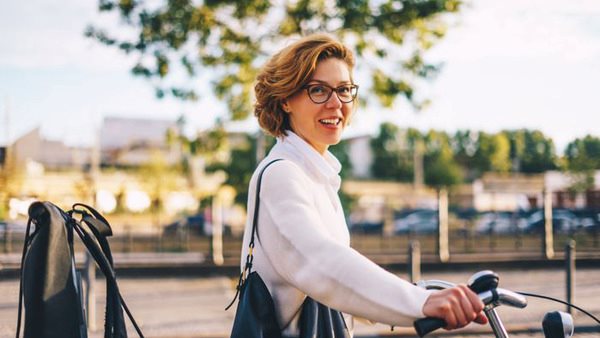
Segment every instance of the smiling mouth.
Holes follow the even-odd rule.
[[[319,122],[325,125],[332,125],[336,126],[340,124],[342,120],[341,118],[335,118],[331,119],[323,119],[319,120]]]

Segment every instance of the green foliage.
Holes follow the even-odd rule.
[[[511,143],[506,133],[489,134],[489,133],[466,130],[464,131],[457,131],[452,138],[451,142],[456,161],[464,170],[467,180],[471,181],[479,177],[485,172],[506,172],[510,171],[512,166],[511,157]]]
[[[450,151],[447,148],[440,151],[429,155],[425,157],[425,183],[430,186],[437,188],[454,186],[463,182],[463,173],[459,165],[454,160]]]
[[[479,177],[482,173],[475,165],[474,157],[478,150],[479,142],[478,144],[479,133],[471,130],[458,130],[453,136],[451,140],[451,145],[456,163],[464,169],[465,177],[466,181],[471,181]]]
[[[252,175],[258,164],[257,159],[257,139],[255,135],[241,134],[236,142],[231,145],[230,154],[226,160],[215,163],[207,167],[207,171],[212,171],[221,170],[225,172],[227,176],[225,184],[233,187],[236,192],[234,203],[244,205],[247,203],[249,185]],[[267,151],[275,144],[275,139],[269,136],[266,140]]]
[[[600,138],[588,135],[583,138],[578,138],[568,144],[565,151],[565,157],[567,164],[567,169],[574,171],[587,171],[600,169]]]
[[[425,61],[423,53],[445,35],[447,26],[445,14],[458,12],[462,2],[457,0],[388,0],[376,1],[358,0],[348,1],[334,0],[312,1],[306,0],[274,2],[264,0],[228,1],[207,0],[199,2],[188,0],[168,0],[151,4],[142,1],[122,0],[99,0],[99,11],[119,13],[122,20],[136,34],[131,38],[115,38],[116,33],[94,26],[88,26],[85,35],[113,48],[138,57],[138,61],[132,68],[132,73],[155,81],[157,97],[170,95],[183,99],[197,99],[198,95],[189,83],[175,83],[172,74],[183,73],[192,76],[208,71],[214,74],[212,88],[217,97],[226,101],[233,118],[245,118],[251,110],[252,84],[260,66],[279,44],[288,38],[315,32],[331,32],[355,50],[359,66],[373,76],[373,90],[384,106],[391,106],[397,97],[404,97],[418,109],[427,102],[415,99],[415,87],[421,79],[430,79],[440,68]]]
[[[353,169],[349,154],[349,144],[347,140],[343,140],[336,145],[330,147],[329,150],[340,162],[342,166],[340,176],[343,179],[349,177]],[[353,208],[355,202],[355,198],[345,193],[340,189],[338,193],[344,212],[348,215]]]
[[[510,156],[515,165],[513,169],[514,171],[526,173],[541,173],[550,170],[557,169],[557,158],[553,141],[544,135],[541,131],[535,130],[520,129],[520,130],[502,132],[509,138],[510,148]]]
[[[424,144],[423,156],[425,183],[434,187],[445,187],[454,185],[462,182],[463,178],[462,170],[455,160],[449,137],[445,132],[431,131],[426,135],[422,135],[417,129],[400,129],[392,123],[383,123],[380,127],[379,135],[371,141],[371,147],[374,156],[374,160],[371,169],[373,175],[376,179],[393,180],[403,182],[412,182],[414,178],[414,171],[415,151],[419,142]]]
[[[473,164],[478,170],[481,173],[488,171],[499,172],[507,172],[511,170],[510,151],[510,143],[508,137],[504,133],[491,134],[480,132],[478,134],[477,145],[477,149],[473,157]]]
[[[577,191],[584,191],[594,187],[594,171],[600,169],[600,138],[588,135],[583,138],[578,138],[568,144],[565,151],[565,158],[566,170],[571,173],[574,179],[572,190]]]
[[[424,141],[424,162],[425,180],[428,185],[436,187],[450,186],[463,182],[469,182],[480,177],[484,172],[507,172],[538,173],[556,169],[558,160],[552,140],[539,131],[525,129],[499,132],[494,134],[467,130],[458,131],[452,136],[442,131],[430,131],[425,135],[414,129],[401,129],[391,123],[382,123],[378,135],[370,141],[374,159],[371,170],[373,178],[405,182],[413,181],[414,156],[416,140]],[[600,140],[589,136],[584,139],[574,141],[567,150],[572,173],[577,168],[600,168]]]
[[[374,178],[381,180],[393,180],[403,182],[409,182],[413,180],[414,154],[415,141],[420,137],[419,131],[413,129],[402,131],[395,125],[391,123],[382,123],[380,126],[379,134],[371,140],[371,149],[373,153],[373,162],[371,168],[371,172]]]
[[[336,145],[331,146],[328,150],[338,159],[342,166],[341,170],[340,175],[343,178],[349,177],[353,169],[349,154],[349,144],[347,140],[342,140]]]
[[[450,145],[450,139],[447,133],[432,130],[425,136],[426,152],[424,158],[424,162],[425,184],[436,188],[449,187],[462,183],[463,179],[463,174],[460,166],[456,163],[452,149]]]
[[[187,145],[191,154],[196,155],[208,155],[215,154],[222,150],[226,147],[227,141],[227,134],[223,126],[218,125],[214,128],[207,130],[208,131],[198,133],[194,139],[189,140]]]

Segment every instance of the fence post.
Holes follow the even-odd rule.
[[[156,245],[156,251],[158,252],[162,252],[163,244],[163,229],[159,227],[158,229]]]
[[[4,240],[4,252],[6,253],[10,253],[12,250],[12,235],[11,231],[8,226],[8,223],[5,223]]]
[[[408,253],[409,257],[409,265],[408,267],[409,279],[412,284],[421,279],[421,256],[420,243],[417,239],[410,242]]]
[[[223,231],[222,204],[220,198],[218,194],[213,198],[212,205],[212,257],[214,264],[218,266],[223,265],[224,261],[223,250]]]
[[[575,289],[576,257],[576,240],[571,239],[565,247],[566,276],[566,301],[572,304],[575,300]],[[571,306],[567,306],[567,312],[572,315],[574,314],[574,310]]]
[[[441,262],[447,262],[449,259],[448,226],[448,191],[443,188],[438,191],[438,228],[437,249],[439,258]]]
[[[133,248],[134,243],[132,230],[131,227],[129,227],[127,228],[128,246],[128,252],[132,252],[134,251]]]
[[[96,280],[96,268],[94,260],[91,255],[90,252],[86,251],[85,262],[84,275],[86,286],[86,295],[85,301],[87,321],[88,329],[92,332],[96,330],[96,298],[95,294],[96,286],[95,288]]]
[[[544,194],[544,239],[543,243],[545,258],[550,259],[554,257],[554,249],[553,232],[552,197],[552,193],[550,189],[546,188],[545,187]]]
[[[385,197],[384,202],[384,214],[383,235],[387,237],[392,236],[394,232],[394,211],[392,202],[390,197]]]

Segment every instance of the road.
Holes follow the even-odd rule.
[[[135,317],[141,325],[146,337],[227,337],[235,310],[224,311],[224,308],[233,297],[235,280],[227,277],[193,277],[135,278],[128,277],[119,279],[121,291]],[[534,270],[496,270],[501,275],[500,286],[511,290],[539,293],[563,299],[565,298],[565,280],[564,271],[559,269]],[[546,301],[529,298],[529,306],[523,310],[507,308],[499,308],[499,313],[509,327],[522,333],[510,337],[542,337],[541,333],[531,333],[526,330],[540,328],[541,319],[546,311],[557,310],[564,310],[564,306]],[[594,268],[578,269],[576,277],[576,303],[596,315],[600,315],[600,267]],[[14,337],[17,312],[18,290],[18,281],[13,279],[0,280],[0,337]],[[358,323],[355,332],[356,337],[373,337],[410,336],[410,329],[397,328],[394,332],[390,332],[389,327],[382,325],[370,325]],[[433,272],[423,271],[423,279],[441,279],[453,282],[465,282],[474,271],[442,272]],[[464,329],[462,333],[439,335],[445,337],[490,337],[489,333],[472,334],[472,332],[487,329],[474,324]],[[97,327],[102,328],[104,288],[104,280],[98,277],[98,294]],[[576,314],[575,324],[587,329],[594,327],[593,322],[581,314]],[[591,333],[578,334],[574,337],[590,337],[600,335],[599,331]],[[97,330],[90,337],[101,337],[103,333]],[[129,327],[130,336],[135,337],[135,331]],[[405,274],[398,274],[405,279]]]

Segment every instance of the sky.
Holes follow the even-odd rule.
[[[358,110],[347,135],[375,133],[380,122],[390,121],[402,126],[427,130],[431,128],[453,132],[462,128],[490,132],[520,128],[539,129],[554,140],[559,152],[573,139],[591,134],[600,138],[600,2],[595,0],[560,1],[556,0],[476,0],[469,3],[449,30],[445,39],[429,52],[429,61],[443,62],[444,66],[438,78],[423,88],[433,103],[423,111],[416,113],[406,104],[398,103],[390,111],[373,107]],[[172,119],[185,115],[191,128],[207,129],[219,115],[225,115],[225,107],[213,98],[205,97],[192,104],[173,99],[156,100],[152,84],[129,73],[135,59],[84,37],[85,26],[92,23],[121,30],[115,17],[97,13],[97,0],[26,0],[0,2],[0,145],[38,126],[46,137],[73,145],[90,145],[104,117],[111,116]],[[242,125],[251,130],[257,130],[257,122],[250,120]]]

